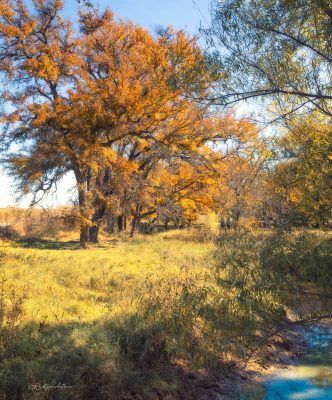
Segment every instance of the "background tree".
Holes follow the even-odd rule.
[[[262,196],[261,192],[262,176],[262,171],[265,160],[262,156],[258,158],[246,158],[243,156],[234,155],[221,165],[221,172],[218,181],[218,194],[216,200],[218,205],[221,227],[226,228],[236,228],[240,225],[254,224],[258,224],[258,211]]]
[[[257,134],[253,126],[244,121],[240,122],[230,115],[223,117],[215,115],[198,121],[197,130],[201,130],[200,141],[195,151],[183,148],[176,151],[157,143],[147,152],[137,155],[135,162],[136,167],[128,174],[125,169],[120,180],[126,184],[114,191],[113,196],[119,196],[122,207],[121,213],[128,216],[131,220],[132,226],[131,235],[133,235],[141,219],[152,218],[155,223],[163,223],[166,227],[170,222],[174,226],[187,225],[195,221],[199,215],[217,209],[213,197],[215,189],[215,179],[218,174],[217,169],[217,160],[224,159],[248,146],[248,141],[252,140],[253,131]]]
[[[228,152],[228,157],[220,160],[217,164],[216,184],[217,192],[215,199],[222,227],[227,228],[234,227],[245,224],[257,224],[259,218],[258,211],[262,196],[262,176],[266,163],[269,159],[270,155],[266,145],[266,141],[259,133],[257,126],[247,119],[237,120],[237,126],[233,128],[237,130],[238,134],[237,139],[232,145],[234,151]],[[228,121],[228,126],[231,126],[230,121]]]
[[[329,121],[318,113],[314,113],[305,119],[294,119],[285,132],[277,141],[277,151],[280,160],[274,166],[267,179],[267,201],[276,217],[281,223],[306,225],[318,227],[326,226],[331,218],[331,131]]]
[[[213,195],[215,188],[213,177],[210,164],[212,159],[208,159],[208,164],[190,163],[180,162],[163,165],[161,165],[154,178],[155,182],[155,192],[156,194],[154,203],[158,220],[167,229],[170,223],[175,227],[191,226],[197,219],[199,215],[205,214],[214,210]]]

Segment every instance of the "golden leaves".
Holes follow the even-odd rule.
[[[216,153],[208,149],[206,142],[211,138],[215,141],[231,138],[243,143],[258,136],[254,126],[247,121],[236,121],[232,116],[212,118],[196,99],[205,95],[211,81],[202,52],[195,40],[184,33],[171,30],[159,37],[154,37],[146,30],[132,23],[114,19],[113,14],[107,10],[102,16],[92,12],[80,15],[81,30],[77,37],[73,35],[73,28],[69,22],[62,21],[58,12],[62,5],[60,1],[49,3],[41,0],[35,3],[36,14],[21,10],[10,21],[0,20],[10,45],[5,58],[10,63],[6,66],[7,76],[14,84],[21,85],[20,97],[10,99],[17,112],[17,121],[6,119],[12,123],[24,121],[24,135],[33,141],[31,160],[37,153],[46,164],[52,159],[52,169],[60,168],[75,171],[78,191],[85,191],[85,204],[82,208],[82,222],[92,202],[109,203],[110,192],[126,210],[138,204],[152,215],[151,204],[161,207],[169,201],[175,209],[202,211],[214,206],[215,182],[209,170],[202,167],[204,163],[215,161]],[[37,14],[42,8],[48,19]],[[8,73],[10,68],[16,72],[12,76]],[[35,176],[41,177],[36,166]],[[0,68],[5,71],[4,62]],[[182,160],[190,160],[191,164]]]
[[[35,103],[31,105],[30,106],[30,110],[35,116],[34,120],[32,123],[33,126],[39,126],[45,123],[50,117],[51,112],[50,107],[48,103],[38,104],[40,103]]]
[[[8,0],[0,0],[0,16],[9,21],[15,16],[15,13]]]

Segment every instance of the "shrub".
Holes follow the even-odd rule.
[[[10,240],[14,239],[17,235],[17,233],[15,229],[9,224],[0,224],[0,239]]]
[[[207,227],[203,225],[198,225],[186,230],[178,230],[171,232],[171,230],[166,238],[175,239],[199,243],[204,243],[215,242],[217,238],[216,234],[211,228]]]
[[[295,297],[312,294],[319,300],[326,298],[332,299],[331,293],[332,277],[330,272],[332,267],[332,239],[329,233],[317,233],[305,231],[298,232],[280,232],[267,238],[265,245],[261,250],[260,261],[263,269],[273,271],[275,279],[271,281],[270,285],[275,284],[277,276],[281,280],[280,284],[283,292],[284,300],[288,298],[290,303],[295,304]]]
[[[263,361],[266,346],[286,321],[288,307],[296,308],[306,294],[306,284],[315,285],[315,295],[325,289],[331,290],[327,270],[330,258],[331,241],[314,235],[302,234],[277,233],[272,236],[235,232],[226,234],[219,238],[215,265],[207,274],[185,275],[159,282],[143,289],[139,307],[144,316],[146,326],[159,327],[158,334],[169,359],[184,358],[189,359],[192,366],[203,367],[221,367],[230,361],[238,363],[246,362],[254,355]],[[298,315],[299,318],[318,317],[323,310],[317,302],[317,309],[314,314],[308,311]],[[155,338],[154,334],[144,338],[142,348],[148,348]]]
[[[36,208],[21,209],[15,207],[11,208],[0,209],[0,227],[10,226],[11,228],[15,226],[15,231],[21,236],[39,237],[56,235],[62,232],[68,232],[78,228],[78,220],[77,209],[70,207],[61,207],[47,210]]]

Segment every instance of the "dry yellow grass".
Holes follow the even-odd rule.
[[[61,394],[60,399],[74,399],[93,398],[114,400],[138,398],[152,400],[154,391],[165,390],[169,399],[192,399],[187,386],[183,384],[183,374],[194,370],[215,367],[220,371],[223,362],[239,356],[248,345],[255,345],[255,332],[269,323],[269,311],[283,319],[285,306],[289,303],[283,290],[266,291],[267,284],[280,282],[273,274],[264,275],[262,267],[268,262],[267,272],[280,269],[284,277],[283,267],[295,268],[303,282],[310,281],[313,272],[325,281],[315,278],[325,291],[326,283],[325,266],[330,246],[328,235],[321,233],[321,237],[297,233],[291,236],[274,236],[269,232],[257,232],[250,234],[231,232],[214,243],[208,229],[189,231],[171,231],[148,236],[139,236],[133,240],[114,237],[83,251],[70,232],[60,240],[27,239],[0,243],[0,389],[0,398],[26,398],[31,382],[45,383],[60,382],[73,387],[70,392]],[[252,342],[235,341],[243,334],[243,328],[252,333]],[[32,399],[56,399],[51,392]],[[248,280],[248,271],[255,272],[255,280]],[[140,397],[126,397],[128,393],[139,393]],[[241,294],[242,289],[246,291],[245,299]],[[274,250],[274,258],[267,256]]]
[[[195,272],[212,262],[213,243],[198,243],[172,238],[173,234],[179,236],[178,232],[160,234],[150,237],[142,237],[132,241],[114,240],[86,250],[79,250],[75,242],[25,241],[15,245],[2,243],[0,247],[2,256],[1,261],[0,280],[4,280],[4,288],[14,290],[17,295],[26,297],[23,306],[22,323],[37,322],[44,321],[48,323],[63,323],[76,321],[85,322],[98,320],[104,316],[109,318],[111,314],[117,313],[124,309],[128,312],[135,290],[150,279],[160,279],[177,274],[184,269]],[[110,308],[110,298],[112,303]]]
[[[104,242],[87,250],[81,250],[76,241],[24,240],[17,242],[0,242],[0,353],[2,359],[0,373],[0,396],[29,395],[29,386],[32,382],[45,383],[60,382],[73,387],[70,393],[62,393],[59,398],[70,399],[92,398],[88,393],[94,393],[98,398],[119,399],[124,390],[134,390],[137,384],[140,392],[148,390],[150,394],[154,387],[175,387],[171,381],[165,382],[167,374],[163,373],[149,377],[138,368],[129,363],[126,355],[127,341],[135,334],[140,347],[140,331],[146,328],[139,320],[132,325],[137,311],[137,299],[149,290],[149,283],[161,280],[166,282],[180,276],[189,276],[205,270],[213,261],[214,244],[182,240],[180,232],[174,231],[147,237],[138,237],[134,240],[115,239]],[[54,398],[54,393],[34,393],[34,399]],[[100,393],[106,387],[107,393]]]

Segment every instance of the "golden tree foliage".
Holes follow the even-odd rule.
[[[19,188],[24,193],[35,192],[35,203],[69,171],[75,174],[81,223],[81,243],[84,247],[88,241],[97,241],[99,228],[106,210],[132,218],[134,233],[135,226],[143,217],[158,218],[166,221],[170,215],[179,221],[191,222],[202,212],[216,208],[219,176],[226,166],[219,164],[224,157],[239,153],[241,159],[250,155],[257,144],[257,128],[246,119],[238,120],[231,114],[222,117],[209,109],[204,99],[214,81],[197,41],[184,33],[169,28],[154,36],[138,25],[115,18],[109,9],[101,14],[94,10],[80,13],[78,34],[71,23],[61,17],[62,3],[58,1],[34,0],[32,11],[20,0],[1,0],[0,29],[0,71],[7,83],[2,93],[5,105],[2,119],[6,127],[1,142],[9,147],[13,142],[17,145],[15,152],[7,154],[7,165],[17,179]]]
[[[328,120],[315,111],[305,119],[292,119],[286,133],[279,139],[278,144],[282,158],[268,180],[268,193],[271,202],[291,223],[300,224],[309,224],[317,226],[327,225],[331,217],[331,162],[330,158],[331,152],[331,128]]]
[[[3,140],[8,143],[14,141],[28,144],[7,159],[12,170],[19,178],[22,191],[46,191],[68,171],[73,171],[76,178],[82,222],[81,242],[83,246],[87,239],[88,229],[95,223],[93,219],[94,207],[106,202],[102,199],[114,190],[113,169],[143,170],[150,163],[170,157],[186,158],[192,155],[207,138],[204,121],[207,117],[206,108],[193,101],[194,94],[202,96],[208,88],[210,77],[205,67],[203,55],[195,40],[180,32],[169,29],[154,38],[144,29],[129,22],[115,20],[110,10],[101,15],[96,12],[82,13],[80,17],[80,34],[76,36],[69,21],[61,18],[62,1],[49,1],[35,0],[33,13],[20,1],[1,1],[1,54],[0,67],[9,84],[3,94],[9,111],[3,115],[3,121],[9,125]]]

